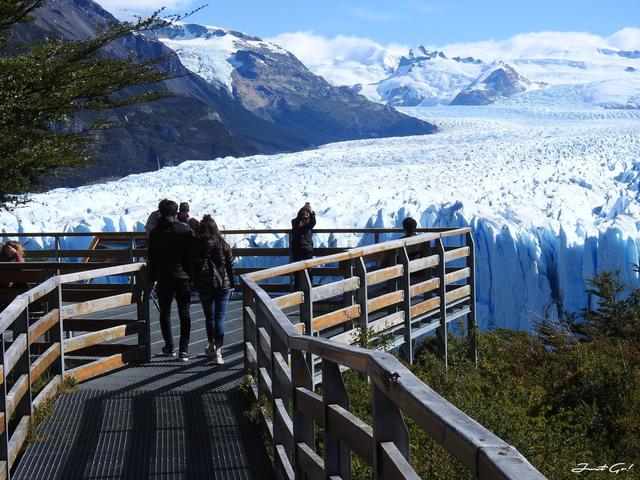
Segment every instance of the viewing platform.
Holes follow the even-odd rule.
[[[4,239],[50,238],[41,249],[27,250],[28,264],[0,263],[0,279],[28,283],[22,290],[3,288],[0,302],[12,301],[1,313],[3,392],[0,396],[0,478],[345,478],[352,477],[352,453],[372,467],[375,478],[419,478],[410,464],[408,417],[480,479],[544,479],[519,452],[446,401],[413,375],[399,359],[411,364],[417,341],[434,334],[446,369],[448,332],[455,321],[470,338],[469,357],[476,359],[474,247],[469,228],[420,230],[420,235],[399,240],[399,230],[315,230],[332,247],[316,249],[314,259],[290,264],[284,231],[223,231],[234,248],[241,287],[230,305],[225,324],[225,365],[216,365],[202,353],[206,344],[202,310],[195,296],[192,301],[191,361],[185,363],[157,355],[162,344],[154,301],[149,294],[143,259],[146,254],[144,234],[3,234]],[[344,370],[357,371],[371,383],[372,421],[369,425],[349,411],[349,398],[341,375]],[[275,235],[277,247],[260,247],[246,240],[253,235]],[[28,427],[53,397],[52,413],[33,432]],[[65,237],[85,239],[87,248],[65,248]],[[174,337],[178,334],[177,311],[172,314]]]

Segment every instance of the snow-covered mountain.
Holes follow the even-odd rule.
[[[408,108],[403,111],[435,123],[440,131],[434,135],[343,142],[297,153],[188,162],[151,173],[129,176],[119,181],[34,195],[30,203],[0,214],[0,231],[88,231],[141,230],[147,217],[163,196],[189,202],[194,215],[212,213],[222,228],[286,228],[300,205],[309,200],[316,207],[319,227],[396,227],[410,214],[423,226],[472,226],[476,244],[478,320],[482,328],[503,327],[527,329],[541,317],[555,314],[556,301],[572,312],[589,305],[585,282],[599,272],[618,269],[627,287],[640,287],[640,280],[634,267],[640,261],[640,112],[633,110],[570,110],[499,105],[481,107],[454,107]],[[241,245],[286,245],[286,236],[256,235]],[[353,237],[331,239],[320,235],[315,245],[326,245],[330,240],[352,245],[360,241]],[[73,247],[74,237],[62,240]]]
[[[337,58],[348,57],[350,66],[359,72],[359,80],[343,75],[345,64],[325,58],[315,58],[314,44],[304,44],[305,37],[301,32],[293,36],[281,35],[274,39],[293,51],[315,71],[320,71],[336,85],[357,86],[363,93],[373,100],[397,106],[425,106],[446,105],[462,94],[455,104],[472,101],[526,104],[530,100],[533,106],[559,101],[563,105],[571,104],[573,108],[637,108],[640,91],[640,50],[636,48],[620,48],[624,45],[638,45],[633,39],[640,38],[639,29],[629,28],[607,37],[567,32],[545,32],[521,34],[500,42],[491,41],[427,48],[420,45],[398,56],[398,46],[393,46],[393,55],[385,55],[385,47],[375,44],[369,45],[376,55],[358,55],[362,48],[358,45],[341,50],[332,42],[330,54]],[[510,87],[498,95],[487,95],[484,81],[493,74],[492,80],[515,78]],[[307,42],[314,41],[321,47],[331,41],[326,39],[321,42],[312,36],[307,36]],[[389,61],[394,58],[398,59],[396,64],[390,67]],[[305,48],[296,48],[294,41],[303,44]],[[493,72],[502,65],[506,65],[502,72]]]
[[[410,135],[430,133],[435,130],[433,126],[371,101],[353,89],[333,86],[321,77],[312,73],[292,54],[274,44],[246,34],[223,28],[178,23],[153,31],[154,35],[167,46],[176,51],[179,57],[186,67],[212,84],[223,88],[246,109],[263,119],[291,129],[301,138],[310,139],[314,145],[340,140]]]
[[[499,62],[499,64],[491,67],[478,79],[455,96],[449,105],[488,105],[534,88],[534,84],[519,74],[509,65]]]

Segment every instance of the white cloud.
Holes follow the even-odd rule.
[[[628,27],[619,31],[608,37],[608,40],[611,46],[625,50],[640,50],[640,28]]]
[[[300,32],[284,33],[280,34],[267,40],[279,45],[292,53],[308,66],[312,67],[328,63],[351,61],[362,63],[366,65],[371,65],[384,62],[385,57],[402,55],[408,51],[407,46],[394,43],[384,46],[368,38],[363,37],[340,35],[333,38],[327,38],[309,31],[298,31]]]
[[[139,14],[144,15],[160,9],[164,6],[169,13],[174,13],[176,9],[182,9],[187,8],[193,5],[193,0],[96,0],[102,7],[118,18],[123,19],[129,19],[134,15]]]
[[[640,50],[640,28],[627,27],[607,37],[603,37],[585,32],[535,32],[518,34],[505,40],[491,40],[451,44],[442,46],[424,43],[427,48],[442,50],[449,56],[472,56],[486,61],[531,58],[566,58],[578,60],[589,60],[601,49],[606,48],[628,50]],[[341,35],[332,38],[328,38],[309,31],[300,31],[291,33],[283,33],[268,39],[290,51],[313,70],[324,65],[354,62],[369,65],[391,66],[402,55],[408,54],[409,46],[397,44],[383,45],[369,38]]]

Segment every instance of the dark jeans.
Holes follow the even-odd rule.
[[[160,325],[163,338],[165,343],[165,347],[173,349],[173,337],[171,331],[171,323],[170,318],[172,301],[175,295],[180,323],[180,351],[187,352],[188,350],[191,326],[190,311],[190,283],[188,279],[172,278],[158,280],[157,288],[158,300],[160,311]]]
[[[218,347],[223,346],[224,332],[224,321],[231,293],[231,289],[218,289],[213,291],[208,291],[200,293],[200,299],[205,317],[205,323],[208,341]]]

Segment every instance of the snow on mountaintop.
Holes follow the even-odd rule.
[[[640,284],[633,265],[638,263],[640,212],[640,114],[636,111],[536,111],[536,116],[513,107],[445,107],[405,110],[437,124],[441,130],[436,135],[344,142],[296,153],[188,162],[152,173],[132,175],[118,181],[33,195],[31,203],[0,214],[0,227],[5,231],[141,230],[149,212],[155,209],[159,198],[167,197],[189,202],[194,215],[212,213],[222,228],[286,228],[300,205],[309,200],[317,210],[318,227],[397,227],[408,214],[415,217],[422,226],[472,225],[477,245],[479,323],[483,326],[530,328],[532,318],[549,313],[553,300],[562,300],[567,308],[576,310],[586,305],[585,282],[597,271],[618,269],[629,286]],[[285,240],[261,235],[251,240],[254,244],[281,244]],[[356,238],[340,239],[341,245]]]
[[[627,97],[618,97],[619,105],[614,105],[606,98],[584,98],[579,95],[586,89],[596,94],[602,90],[597,86],[605,82],[622,83],[640,77],[640,28],[626,28],[608,37],[572,32],[539,32],[519,34],[502,41],[485,41],[433,47],[418,46],[412,49],[396,45],[385,47],[369,40],[350,37],[346,40],[328,39],[302,32],[280,35],[272,40],[291,51],[314,71],[338,85],[352,85],[363,82],[362,92],[373,100],[399,105],[414,105],[427,106],[447,104],[462,90],[478,80],[485,71],[486,64],[501,61],[509,65],[530,82],[548,84],[548,90],[562,85],[560,90],[550,95],[557,96],[564,93],[577,100],[581,107],[615,107],[628,108],[635,103]],[[339,58],[350,58],[349,68],[358,70],[357,78],[343,74],[344,66]],[[389,72],[389,65],[380,60],[390,58],[384,52],[393,52],[393,57],[399,59],[393,72]],[[521,103],[528,98],[527,93],[519,93],[525,96]],[[377,52],[373,56],[366,52]]]
[[[156,31],[159,40],[178,53],[181,61],[188,69],[204,78],[208,82],[222,84],[230,93],[233,89],[232,71],[239,66],[237,61],[234,57],[237,52],[244,49],[267,51],[282,54],[288,53],[280,47],[274,44],[253,36],[225,28],[212,26],[204,26],[177,22],[169,26],[164,27]]]

